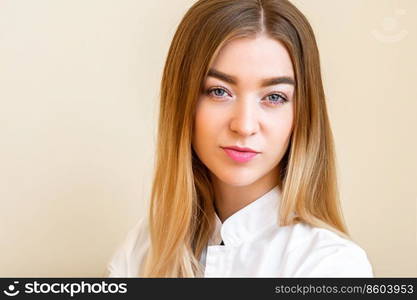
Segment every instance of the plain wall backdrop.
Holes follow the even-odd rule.
[[[101,277],[113,252],[139,217],[145,214],[149,199],[153,170],[160,81],[163,67],[171,39],[181,18],[194,1],[84,0],[67,1],[61,0],[0,0],[0,252],[0,277]],[[417,276],[417,160],[416,156],[417,66],[417,0],[360,0],[344,1],[322,0],[293,0],[294,4],[307,16],[315,32],[321,56],[322,70],[329,112],[336,143],[341,198],[347,223],[354,240],[366,250],[377,277]]]

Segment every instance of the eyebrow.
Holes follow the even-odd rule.
[[[295,82],[293,78],[288,76],[282,76],[278,77],[268,78],[261,80],[261,87],[264,87],[272,85],[283,84],[289,84],[295,86]],[[237,79],[233,76],[219,71],[215,69],[209,69],[207,76],[213,77],[221,80],[228,83],[236,85],[237,83]]]

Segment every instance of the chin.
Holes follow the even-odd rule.
[[[238,187],[239,186],[246,186],[251,184],[256,181],[256,178],[253,178],[253,176],[248,176],[248,174],[244,173],[237,174],[240,172],[235,172],[237,173],[220,174],[220,176],[216,176],[217,178],[225,184]]]

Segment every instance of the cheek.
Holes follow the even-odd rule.
[[[289,110],[278,114],[268,121],[267,128],[266,130],[267,134],[268,145],[270,145],[271,153],[275,153],[285,151],[288,144],[292,129],[293,122],[293,118],[292,109],[287,109]]]
[[[211,109],[209,105],[202,103],[196,107],[195,121],[194,140],[197,147],[204,145],[207,145],[216,141],[216,137],[219,135],[222,121],[220,117],[222,115],[217,113]]]

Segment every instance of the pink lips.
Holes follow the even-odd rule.
[[[257,152],[249,151],[239,151],[234,149],[228,148],[223,148],[223,149],[229,157],[238,162],[242,162],[240,163],[246,162],[250,160],[258,154]]]

